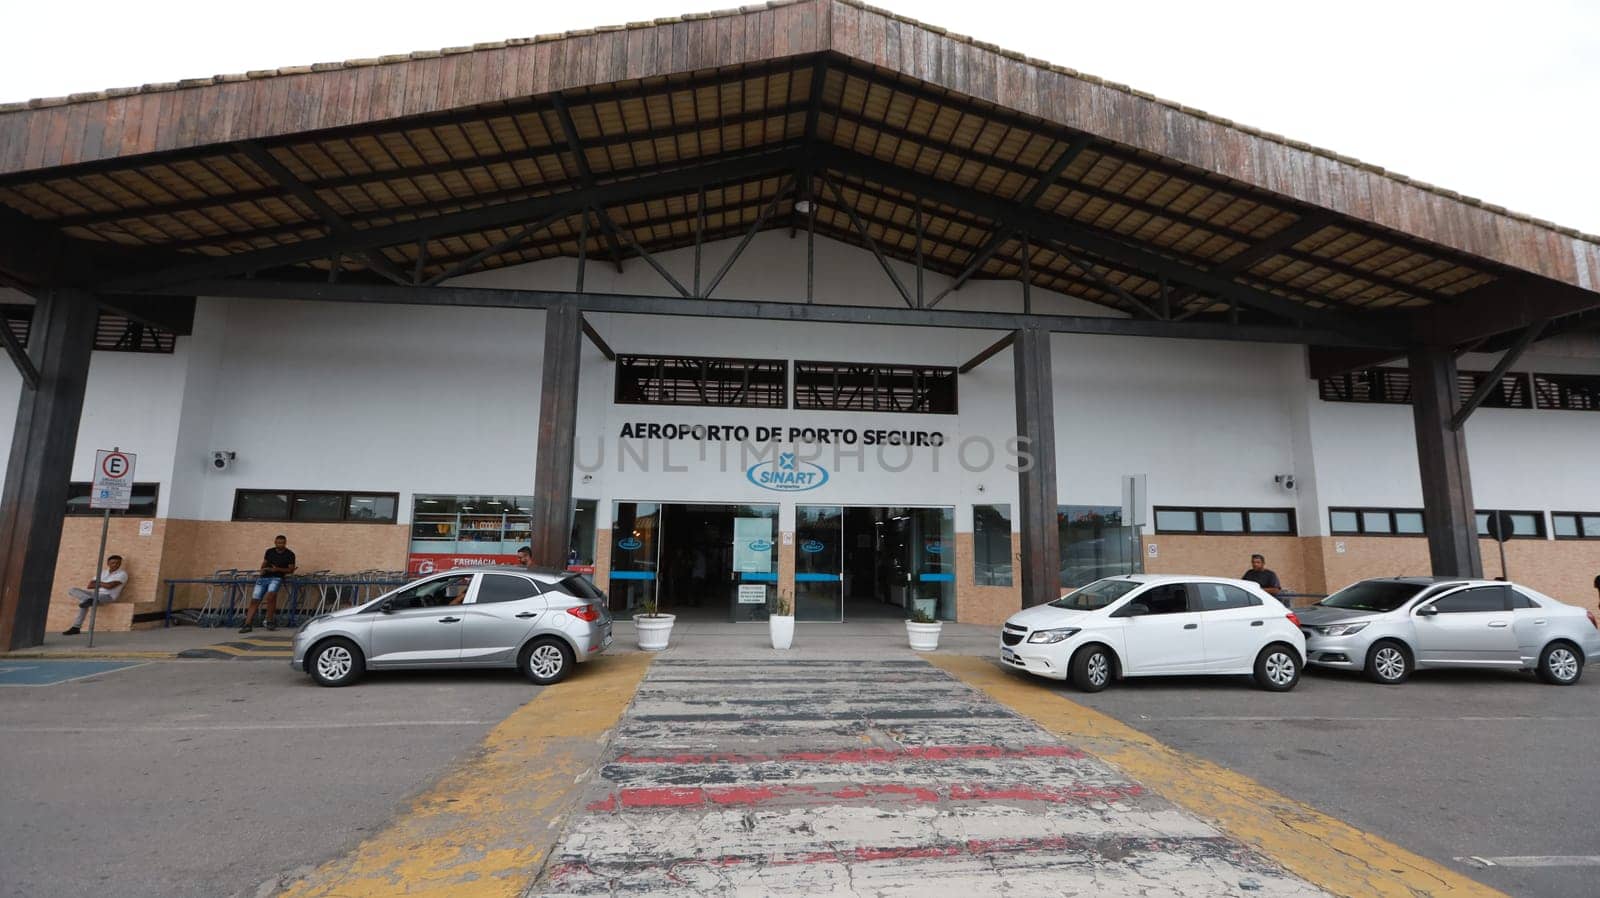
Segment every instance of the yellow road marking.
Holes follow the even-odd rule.
[[[1387,841],[1331,817],[1219,765],[1169,747],[1142,732],[1003,669],[988,659],[970,656],[929,655],[924,658],[1084,750],[1122,769],[1138,782],[1189,811],[1216,823],[1225,832],[1262,852],[1293,873],[1334,894],[1360,898],[1377,895],[1448,896],[1455,898],[1505,898],[1501,893]]]
[[[380,896],[432,896],[456,898],[510,898],[521,894],[533,879],[560,834],[560,826],[581,795],[582,783],[600,757],[606,737],[630,702],[652,659],[642,653],[602,657],[578,668],[567,682],[544,690],[491,731],[476,754],[446,774],[388,826],[343,857],[328,862],[282,893],[282,898],[376,898]]]

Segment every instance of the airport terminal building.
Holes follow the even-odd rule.
[[[987,624],[1101,575],[1138,570],[1238,576],[1260,552],[1291,591],[1319,595],[1367,575],[1508,575],[1566,601],[1593,606],[1600,565],[1600,240],[847,0],[803,0],[593,31],[0,106],[0,268],[8,353],[0,416],[14,421],[0,526],[0,634],[10,647],[34,644],[76,610],[65,591],[92,576],[101,522],[87,504],[97,448],[137,454],[133,507],[111,518],[109,546],[132,572],[124,600],[101,610],[103,628],[159,618],[173,581],[255,566],[275,535],[285,533],[303,571],[425,571],[504,560],[531,544],[538,562],[588,572],[623,616],[652,600],[683,614],[758,621],[778,595],[792,595],[801,621],[911,615]],[[1505,568],[1484,526],[1491,511],[1510,512]]]

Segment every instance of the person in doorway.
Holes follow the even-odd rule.
[[[1278,596],[1283,590],[1277,574],[1270,569],[1266,568],[1264,556],[1260,554],[1252,554],[1250,564],[1250,569],[1243,574],[1240,579],[1255,583],[1270,595]]]
[[[516,550],[517,559],[518,566],[530,570],[533,568],[531,547],[525,546]]]
[[[275,620],[277,598],[286,577],[296,570],[296,554],[286,546],[286,536],[278,535],[274,541],[274,546],[265,551],[260,570],[240,633],[250,633],[253,629],[252,623],[259,608],[265,602],[263,624],[268,631],[277,629]]]
[[[106,557],[105,566],[99,577],[88,582],[85,588],[71,588],[68,593],[79,600],[79,611],[73,624],[62,634],[66,636],[77,635],[92,606],[116,601],[128,579],[128,573],[122,569],[122,558],[119,554]]]
[[[1597,575],[1594,579],[1594,587],[1597,593],[1597,599],[1600,599],[1600,575]]]

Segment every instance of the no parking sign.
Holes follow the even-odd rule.
[[[90,508],[127,510],[130,505],[135,466],[136,454],[113,450],[97,450],[95,471],[90,498]]]

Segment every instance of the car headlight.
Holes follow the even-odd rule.
[[[1361,623],[1339,624],[1316,628],[1321,635],[1336,637],[1352,635],[1359,632],[1368,626],[1369,622],[1359,622]]]
[[[1080,632],[1081,628],[1064,628],[1058,629],[1036,631],[1028,637],[1027,642],[1033,644],[1055,644],[1070,638]]]

